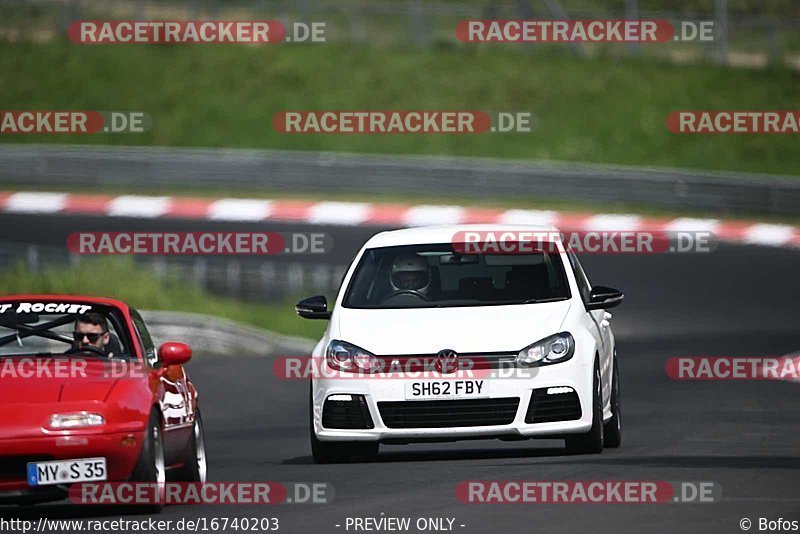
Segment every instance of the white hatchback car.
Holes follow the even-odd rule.
[[[332,462],[376,455],[380,443],[404,443],[482,438],[518,439],[535,438],[564,438],[571,453],[596,453],[621,444],[621,407],[615,342],[607,309],[620,304],[624,294],[610,287],[591,286],[576,256],[565,248],[556,228],[509,225],[464,225],[415,228],[379,233],[368,240],[350,265],[331,311],[322,295],[305,299],[296,305],[297,314],[308,319],[330,319],[330,324],[312,354],[324,369],[311,382],[310,415],[310,441],[315,462]],[[457,238],[473,231],[488,235],[543,233],[557,237],[547,246],[524,253],[497,253],[493,248],[472,254]]]

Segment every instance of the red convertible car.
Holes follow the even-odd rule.
[[[93,481],[163,483],[169,478],[176,481],[205,482],[207,470],[202,419],[198,408],[198,393],[182,366],[192,357],[189,345],[168,341],[157,349],[139,312],[124,303],[113,299],[56,295],[21,295],[0,297],[0,504],[22,504],[64,499],[71,484]]]

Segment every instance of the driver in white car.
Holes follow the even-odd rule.
[[[431,284],[431,273],[428,263],[425,258],[416,254],[403,254],[396,257],[393,262],[391,271],[390,280],[392,287],[396,292],[405,291],[412,291],[426,296]]]

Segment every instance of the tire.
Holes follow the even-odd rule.
[[[602,407],[602,390],[599,365],[599,359],[595,358],[594,368],[592,412],[593,410],[592,427],[587,433],[567,436],[565,440],[567,452],[574,454],[594,454],[601,453],[603,449],[604,437],[604,429]]]
[[[136,482],[161,485],[161,498],[159,503],[136,506],[137,510],[147,513],[159,513],[163,507],[166,473],[161,423],[158,412],[154,409],[151,413],[142,448],[137,464],[130,479],[131,482]]]
[[[373,442],[353,441],[329,442],[320,441],[317,437],[314,429],[313,412],[313,400],[310,394],[309,399],[309,422],[310,442],[313,460],[317,464],[340,463],[347,463],[358,457],[372,459],[378,454],[379,448],[379,444],[377,441]]]
[[[612,384],[611,387],[611,401],[612,418],[605,424],[604,433],[604,448],[619,448],[622,442],[622,406],[620,393],[619,376],[619,369],[616,352],[614,356]]]
[[[181,468],[176,477],[178,481],[184,482],[203,483],[207,482],[207,460],[204,433],[204,428],[201,413],[198,409],[195,413],[195,421],[191,438],[184,462],[184,467]]]

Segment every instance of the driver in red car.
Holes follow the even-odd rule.
[[[75,323],[73,336],[74,338],[74,348],[80,349],[89,346],[97,349],[110,356],[114,356],[108,350],[110,335],[107,320],[102,314],[90,312],[78,316]]]

